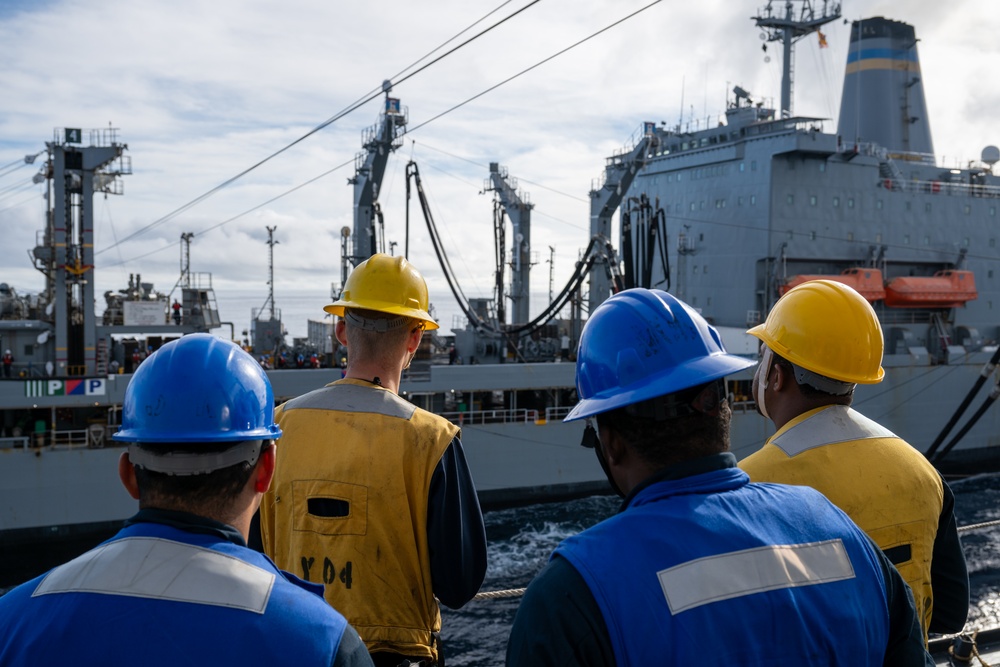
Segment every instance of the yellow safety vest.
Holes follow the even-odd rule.
[[[363,381],[344,379],[283,404],[275,413],[284,436],[278,441],[276,474],[260,508],[262,538],[265,551],[282,568],[308,580],[325,584],[325,599],[354,626],[371,652],[384,651],[437,660],[437,650],[431,634],[441,631],[440,611],[432,590],[427,532],[428,497],[432,475],[448,445],[460,431],[447,420],[416,407],[390,391]]]
[[[770,482],[809,486],[818,490],[847,514],[888,556],[912,590],[926,642],[933,606],[931,579],[931,559],[943,504],[943,488],[939,474],[923,455],[884,427],[846,406],[825,406],[802,414],[784,425],[760,450],[739,463],[755,482]]]

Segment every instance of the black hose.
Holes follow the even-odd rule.
[[[972,388],[965,397],[960,405],[929,448],[925,454],[927,459],[931,460],[941,443],[954,426],[971,403],[974,397],[981,388],[1000,360],[1000,346],[999,346],[989,361],[982,369],[979,377]]]

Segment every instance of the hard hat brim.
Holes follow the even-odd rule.
[[[338,301],[323,308],[324,311],[339,317],[343,317],[345,308],[355,308],[395,315],[403,316],[422,321],[425,326],[425,330],[434,330],[440,327],[426,312],[420,310],[383,302],[374,302],[363,305],[354,302],[343,300]]]
[[[735,355],[721,353],[695,359],[661,373],[647,377],[633,387],[615,387],[580,401],[562,421],[567,422],[578,420],[668,394],[677,392],[737,373],[755,365],[755,361]],[[670,391],[664,391],[668,386]]]

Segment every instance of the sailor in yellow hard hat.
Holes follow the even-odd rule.
[[[949,487],[922,454],[887,429],[851,408],[855,385],[879,383],[882,379],[883,334],[876,314],[869,302],[851,287],[835,281],[815,279],[795,287],[778,300],[764,323],[747,331],[761,340],[761,359],[752,386],[759,413],[773,421],[777,431],[760,450],[739,463],[753,480],[811,486],[824,494],[850,516],[881,547],[911,587],[924,633],[958,633],[966,623],[969,601],[968,573],[954,518],[954,497]]]
[[[261,507],[261,535],[265,552],[278,563],[310,581],[326,583],[326,599],[356,626],[377,665],[435,664],[439,661],[441,618],[436,598],[452,609],[461,607],[479,591],[486,570],[486,541],[483,519],[457,427],[447,420],[419,408],[397,395],[401,374],[417,352],[424,331],[439,328],[429,313],[428,291],[422,275],[404,258],[377,254],[357,266],[346,281],[341,299],[324,309],[338,317],[334,333],[348,351],[344,378],[280,406],[275,417],[283,432],[275,480]]]

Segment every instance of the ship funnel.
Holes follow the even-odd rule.
[[[903,153],[923,154],[933,162],[933,148],[914,29],[911,25],[879,17],[852,22],[838,127],[838,133],[844,142],[864,143],[873,142],[892,151]]]

